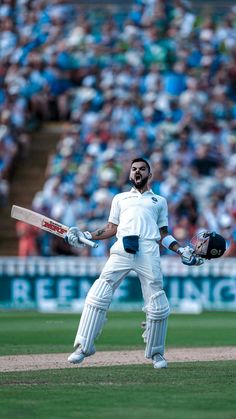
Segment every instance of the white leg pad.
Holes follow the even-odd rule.
[[[168,317],[170,312],[169,304],[166,295],[163,290],[154,294],[150,299],[150,301],[146,309],[147,320],[145,337],[146,345],[145,358],[152,358],[156,354],[164,355],[165,342],[167,330]]]
[[[88,294],[86,298],[84,308],[81,317],[74,343],[74,347],[81,345],[82,350],[87,356],[92,355],[95,351],[94,341],[98,336],[101,332],[103,327],[106,320],[106,314],[112,299],[113,291],[111,286],[105,281],[98,279],[94,283],[90,289]]]

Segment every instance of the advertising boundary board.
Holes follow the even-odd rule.
[[[0,309],[27,310],[81,312],[85,297],[91,285],[99,275],[107,259],[101,258],[55,257],[46,258],[40,257],[21,258],[17,257],[0,257]],[[164,287],[170,303],[172,311],[197,313],[203,310],[236,310],[236,258],[224,258],[212,261],[208,261],[200,267],[188,267],[182,264],[179,258],[170,256],[162,256],[161,261],[164,278]],[[142,296],[139,281],[135,273],[131,272],[124,280],[114,295],[110,310],[138,310],[142,308]]]

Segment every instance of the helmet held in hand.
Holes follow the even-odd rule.
[[[213,232],[205,231],[198,234],[192,238],[191,243],[194,249],[195,254],[205,259],[210,259],[217,258],[221,257],[224,253],[226,249],[226,242],[223,236],[215,232]]]

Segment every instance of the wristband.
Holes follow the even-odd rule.
[[[165,236],[162,240],[161,243],[165,248],[169,249],[171,244],[176,243],[177,243],[176,239],[172,236],[170,235]]]

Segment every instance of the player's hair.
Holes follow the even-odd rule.
[[[133,163],[140,162],[144,162],[146,165],[150,174],[151,170],[151,168],[149,164],[146,159],[139,157],[141,158],[136,158],[132,160],[131,165],[132,167]]]

